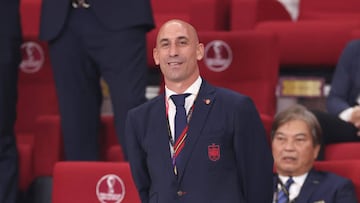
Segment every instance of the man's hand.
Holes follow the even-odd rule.
[[[353,109],[353,111],[350,118],[349,122],[351,122],[358,130],[357,135],[360,136],[360,106],[355,106]]]

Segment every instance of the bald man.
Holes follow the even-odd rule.
[[[153,54],[155,62],[159,65],[164,77],[165,85],[165,92],[152,100],[129,111],[127,118],[125,132],[127,147],[127,152],[134,180],[143,203],[170,203],[175,202],[202,203],[270,203],[272,199],[272,175],[273,161],[261,121],[253,103],[249,97],[229,90],[212,86],[200,77],[198,62],[204,55],[204,45],[200,43],[196,31],[193,26],[183,21],[177,20],[170,20],[160,28]],[[184,112],[185,126],[179,128],[182,108]],[[178,104],[178,98],[182,98],[183,105]]]

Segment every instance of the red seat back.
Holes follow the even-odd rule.
[[[328,67],[333,68],[337,62],[340,55],[343,49],[350,38],[351,31],[360,26],[360,23],[352,21],[335,21],[313,20],[312,21],[286,22],[279,22],[269,21],[260,23],[256,26],[256,30],[261,31],[267,31],[276,33],[278,35],[280,54],[280,64],[283,66],[292,66],[295,68],[307,66],[313,66],[317,68]]]
[[[101,160],[112,161],[124,161],[125,159],[122,149],[122,148],[119,143],[117,137],[114,124],[114,119],[113,115],[102,115],[101,118],[100,142],[101,150]]]
[[[215,85],[231,89],[249,96],[252,98],[259,112],[272,116],[274,115],[276,106],[276,99],[275,92],[278,79],[278,54],[277,43],[275,35],[269,33],[251,32],[199,32],[200,41],[204,43],[205,47],[205,58],[199,63],[200,67],[200,72],[204,79]]]
[[[21,47],[22,53],[22,61],[19,68],[18,93],[17,115],[16,130],[17,133],[32,133],[36,131],[35,121],[39,116],[46,115],[59,115],[57,94],[56,93],[54,80],[49,57],[47,44],[38,40],[35,36],[30,36],[24,35],[24,42]]]
[[[360,1],[356,0],[301,0],[299,6],[299,20],[317,19],[336,20],[334,19],[341,20],[350,20],[359,19],[360,15]]]
[[[52,203],[59,203],[71,202],[82,203],[109,202],[134,203],[141,203],[131,175],[129,164],[124,162],[120,163],[108,162],[58,162],[55,166],[53,180],[53,184]]]
[[[290,21],[291,17],[284,7],[279,1],[275,0],[231,0],[230,30],[240,30],[253,29],[258,22],[265,21]]]
[[[360,143],[356,142],[349,142],[347,143],[338,143],[330,144],[326,145],[324,155],[325,160],[340,160],[359,159],[360,161]]]

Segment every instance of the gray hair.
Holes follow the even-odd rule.
[[[271,138],[273,141],[275,133],[278,128],[284,124],[290,121],[297,120],[301,120],[305,122],[309,128],[311,132],[314,146],[319,145],[320,145],[321,142],[322,132],[320,125],[317,119],[314,114],[305,107],[299,104],[297,104],[288,108],[281,112],[276,115],[272,126],[271,133]]]

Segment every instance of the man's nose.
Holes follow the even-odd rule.
[[[177,46],[174,44],[172,44],[169,49],[169,55],[172,56],[177,56],[178,54]]]
[[[295,144],[294,141],[289,140],[289,142],[288,140],[285,144],[285,149],[288,150],[293,150],[295,148]]]

